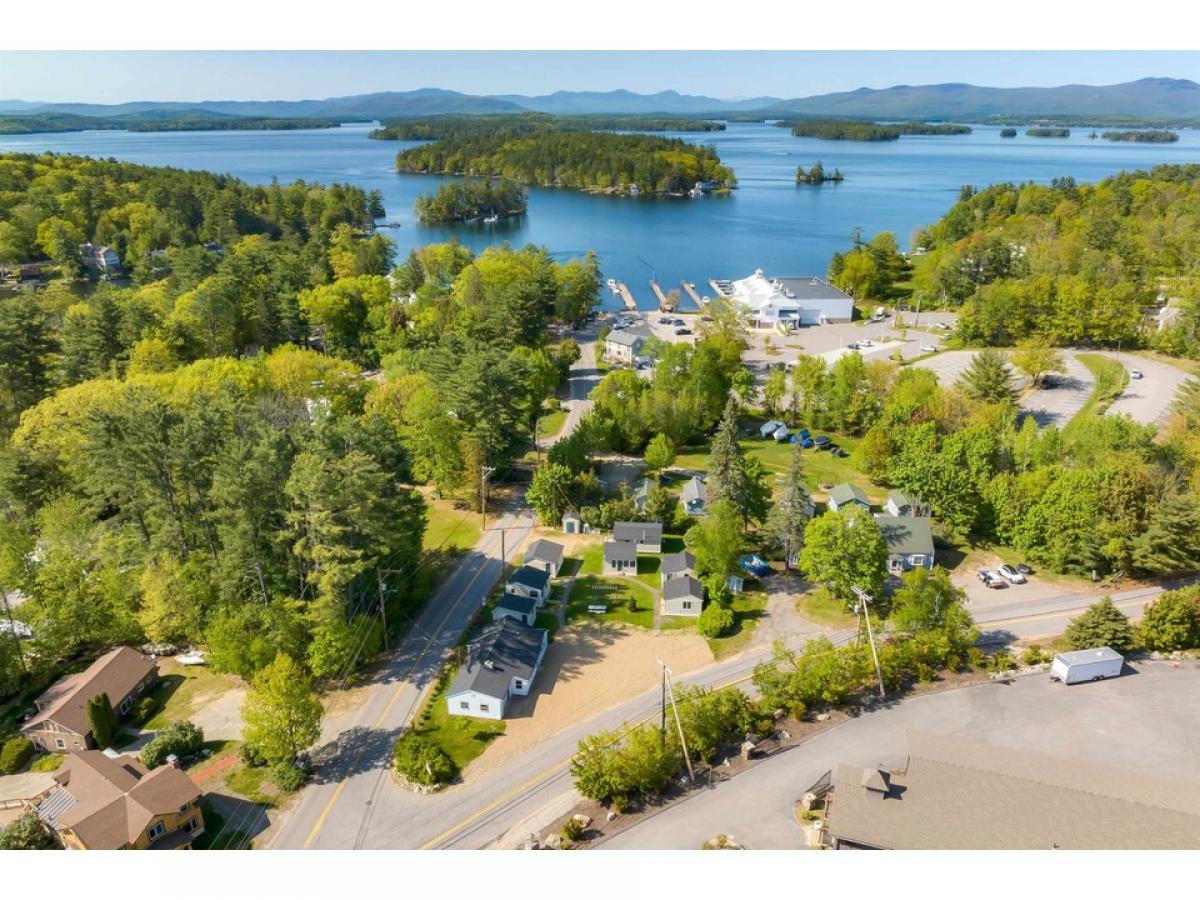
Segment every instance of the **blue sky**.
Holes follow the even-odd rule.
[[[1067,83],[1110,84],[1154,75],[1200,80],[1200,52],[979,52],[913,51],[891,52],[745,52],[677,51],[655,52],[435,51],[82,52],[0,51],[0,99],[118,103],[131,100],[306,99],[388,90],[440,87],[471,93],[548,93],[558,90],[606,90],[624,88],[644,93],[667,89],[726,98],[765,94],[790,97],[867,87],[958,81],[995,86],[1046,86]]]

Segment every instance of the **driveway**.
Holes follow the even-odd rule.
[[[1143,372],[1143,378],[1129,380],[1124,393],[1106,410],[1109,415],[1126,414],[1139,423],[1162,426],[1170,415],[1172,406],[1180,389],[1192,376],[1174,366],[1151,359],[1108,352],[1103,355],[1121,362],[1128,368],[1135,368]]]
[[[793,808],[806,789],[837,764],[896,768],[905,765],[908,729],[968,738],[990,744],[1200,784],[1200,662],[1136,664],[1137,671],[1114,680],[1072,688],[1050,682],[1045,673],[1018,678],[1012,684],[994,683],[907,699],[891,707],[854,718],[726,782],[702,792],[604,843],[601,849],[695,849],[718,833],[726,833],[752,849],[793,849],[805,846]]]
[[[574,432],[582,418],[592,409],[592,402],[589,398],[590,393],[600,380],[600,375],[596,367],[596,355],[598,328],[590,326],[572,335],[576,339],[581,351],[580,358],[570,367],[568,387],[569,397],[563,404],[568,413],[562,427],[557,434],[542,437],[537,440],[541,449],[546,449]]]

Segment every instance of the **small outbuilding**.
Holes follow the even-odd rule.
[[[707,491],[705,483],[701,477],[693,476],[685,484],[681,492],[681,500],[687,515],[697,517],[706,515]]]
[[[703,589],[701,583],[691,574],[665,581],[662,590],[662,611],[663,615],[698,617],[703,609]]]
[[[884,507],[890,515],[895,517],[916,515],[919,504],[915,499],[899,491],[890,491]]]
[[[563,545],[544,539],[540,539],[532,543],[524,557],[524,565],[543,569],[552,578],[557,577],[560,573],[562,567],[564,552]]]
[[[562,531],[566,534],[577,534],[582,533],[582,520],[579,514],[574,510],[569,510],[563,515],[562,522]]]
[[[524,625],[532,627],[536,619],[538,604],[534,599],[505,593],[496,603],[493,609],[493,621],[498,621],[506,617],[514,619]]]
[[[834,486],[829,495],[828,504],[829,509],[835,511],[851,505],[857,505],[869,512],[871,507],[869,498],[857,487],[847,482],[843,482]]]

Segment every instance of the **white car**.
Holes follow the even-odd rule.
[[[919,349],[921,353],[934,353],[938,352],[938,347],[931,345],[921,345]]]
[[[1129,371],[1130,378],[1134,380],[1138,380],[1143,378],[1143,372],[1140,370],[1132,367]]]
[[[207,665],[206,660],[202,654],[193,651],[188,653],[182,654],[175,658],[176,662],[184,666]]]
[[[863,339],[858,342],[860,347],[873,347],[873,342],[868,339]]]
[[[997,570],[1004,579],[1013,584],[1021,584],[1026,583],[1026,577],[1014,567],[1007,564],[1001,564]]]

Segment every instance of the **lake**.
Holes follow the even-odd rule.
[[[732,194],[691,199],[659,199],[594,196],[571,191],[531,188],[526,216],[495,225],[420,226],[412,210],[415,198],[448,178],[395,173],[394,154],[414,143],[368,140],[369,124],[319,130],[278,131],[134,133],[106,131],[0,137],[0,151],[60,152],[227,173],[255,184],[278,180],[341,181],[382,192],[389,221],[401,222],[402,228],[385,230],[402,257],[413,247],[454,237],[475,250],[503,241],[545,245],[558,259],[596,250],[606,276],[627,282],[643,308],[655,307],[648,283],[655,276],[665,291],[687,278],[704,294],[709,278],[739,278],[760,267],[770,275],[824,275],[833,252],[847,248],[854,228],[861,226],[866,237],[888,229],[906,247],[915,228],[935,221],[954,203],[961,185],[981,187],[1001,181],[1045,181],[1068,175],[1080,182],[1096,181],[1124,169],[1146,168],[1161,163],[1200,162],[1200,132],[1184,130],[1176,144],[1117,143],[1085,137],[1091,129],[1074,129],[1068,139],[999,138],[999,127],[975,126],[972,134],[959,136],[904,136],[890,143],[837,142],[792,137],[787,129],[760,123],[734,123],[725,132],[683,133],[674,136],[716,146],[723,161],[734,169],[740,186]],[[839,167],[847,179],[839,184],[795,186],[796,166],[810,166],[819,159],[828,171]],[[606,305],[616,303],[605,291]]]

